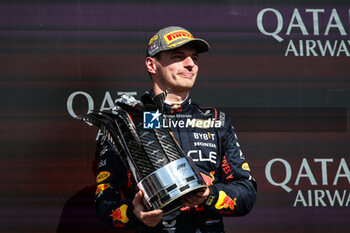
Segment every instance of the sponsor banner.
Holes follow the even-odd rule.
[[[286,192],[292,194],[292,199],[290,199],[290,206],[295,207],[349,207],[350,203],[350,170],[346,158],[334,159],[330,157],[328,158],[300,158],[298,162],[293,161],[289,161],[283,158],[274,158],[268,161],[265,167],[265,175],[268,182],[272,185]],[[279,172],[275,173],[277,169]]]
[[[337,57],[341,56],[350,57],[349,23],[350,10],[345,8],[318,7],[292,8],[282,9],[270,7],[259,10],[257,17],[257,27],[262,34],[280,43],[283,43],[285,48],[284,56],[307,57],[326,57],[324,56]]]

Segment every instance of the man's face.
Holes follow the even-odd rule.
[[[154,81],[158,83],[161,87],[170,88],[171,92],[182,92],[190,90],[194,84],[197,76],[198,70],[198,64],[199,56],[195,49],[189,46],[183,46],[176,49],[161,52],[160,59],[155,61],[156,67],[157,76]]]

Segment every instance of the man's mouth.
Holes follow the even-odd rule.
[[[181,72],[179,75],[185,78],[192,78],[193,77],[193,73],[189,72]]]

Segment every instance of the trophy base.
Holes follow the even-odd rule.
[[[158,169],[140,181],[138,184],[139,189],[143,191],[146,204],[153,209],[162,209],[165,216],[179,209],[183,206],[180,197],[193,191],[198,191],[198,189],[205,188],[206,186],[197,168],[190,157],[185,157],[174,161]]]

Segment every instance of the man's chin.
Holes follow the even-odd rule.
[[[193,86],[194,85],[186,85],[182,86],[179,86],[172,88],[169,89],[172,90],[175,92],[189,92]]]

